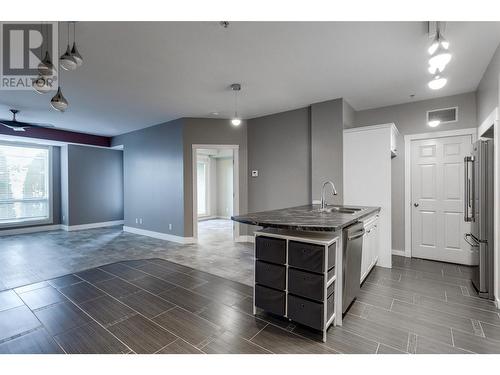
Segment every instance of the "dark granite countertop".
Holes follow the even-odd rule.
[[[350,225],[363,218],[380,211],[380,207],[344,206],[340,207],[361,209],[353,214],[349,213],[335,212],[325,213],[327,212],[319,212],[320,205],[306,205],[296,207],[253,213],[231,217],[232,220],[242,223],[264,227],[311,231],[336,231]]]

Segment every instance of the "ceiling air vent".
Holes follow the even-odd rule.
[[[440,124],[447,123],[456,122],[457,120],[458,107],[454,107],[450,108],[436,109],[431,111],[427,111],[427,123],[429,123],[433,121],[439,121]]]

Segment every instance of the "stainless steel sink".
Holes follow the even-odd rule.
[[[359,208],[355,208],[351,207],[339,206],[331,205],[333,206],[327,206],[326,208],[322,209],[321,208],[316,211],[318,211],[324,213],[333,213],[337,212],[339,213],[354,214],[363,209]]]

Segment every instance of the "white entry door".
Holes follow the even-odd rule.
[[[470,224],[464,221],[464,157],[471,154],[472,146],[472,136],[454,136],[448,137],[412,141],[411,146],[412,248],[412,257],[416,257],[469,265],[475,264],[475,254],[464,239],[464,234],[470,231]]]

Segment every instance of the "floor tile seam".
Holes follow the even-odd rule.
[[[176,335],[172,332],[151,319],[147,317],[135,309],[134,309],[117,298],[109,294],[105,291],[92,284],[93,286],[97,288],[103,292],[109,297],[116,301],[125,306],[134,312],[134,314],[127,316],[123,319],[121,321],[112,323],[107,326],[112,326],[130,318],[134,316],[139,315],[150,322],[160,327],[169,333],[178,338],[179,336]],[[175,303],[174,306],[167,310],[161,313],[164,313],[171,310],[176,307]],[[170,301],[167,302],[171,303]],[[131,295],[133,294],[128,294]],[[160,315],[162,314],[157,314]]]

